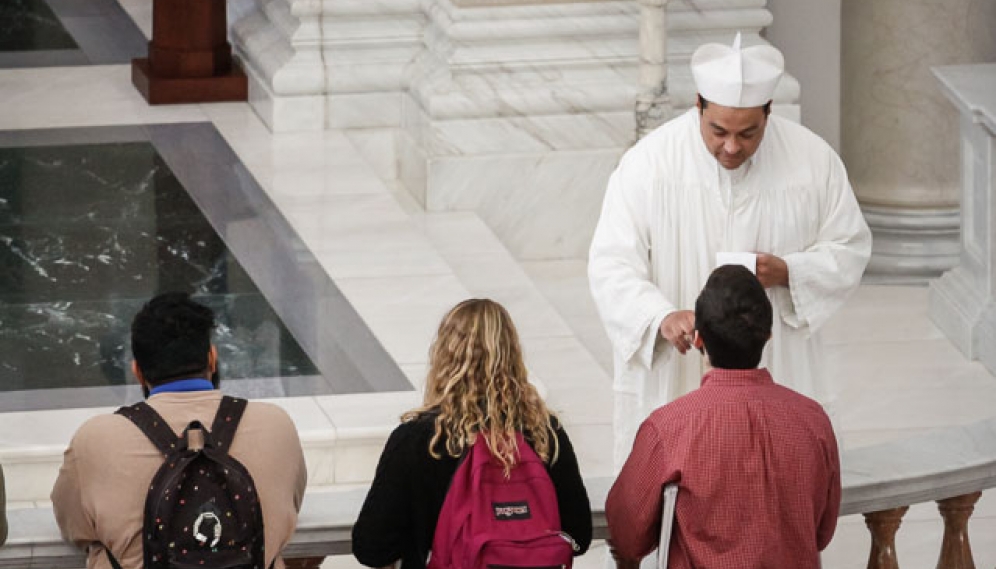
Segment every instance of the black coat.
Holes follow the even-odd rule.
[[[388,439],[378,465],[375,477],[352,532],[353,554],[361,564],[371,567],[384,567],[401,558],[401,569],[424,569],[433,539],[436,523],[451,480],[460,460],[444,455],[438,460],[429,455],[429,443],[433,434],[435,414],[427,414],[398,426]],[[565,431],[558,424],[556,430],[559,446],[558,460],[547,468],[557,493],[562,529],[573,537],[580,549],[579,555],[586,551],[592,539],[592,520],[589,502],[572,445]]]

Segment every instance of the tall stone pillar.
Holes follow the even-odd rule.
[[[667,34],[667,0],[640,0],[640,19],[639,30],[640,52],[639,62],[641,91],[637,96],[635,115],[636,127],[636,138],[640,139],[670,118],[673,112],[668,94],[667,75],[668,71]]]
[[[959,200],[958,115],[942,94],[929,70],[931,66],[996,60],[996,4],[990,0],[842,0],[842,155],[855,191],[874,235],[873,255],[868,270],[869,279],[890,282],[924,282],[957,264],[959,252]]]

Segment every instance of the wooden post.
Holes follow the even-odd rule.
[[[153,0],[153,32],[149,47],[149,57],[132,60],[132,82],[150,104],[186,103],[224,101],[246,101],[248,94],[248,81],[246,75],[233,60],[230,45],[227,40],[227,0]]]
[[[968,521],[974,509],[975,504],[981,496],[981,491],[969,494],[937,501],[938,507],[941,515],[944,520],[944,532],[941,550],[936,569],[975,569],[967,528]]]
[[[309,557],[305,558],[293,558],[284,560],[286,569],[320,569],[320,567],[325,558],[323,557]]]
[[[902,518],[908,510],[908,505],[900,508],[867,513],[864,514],[866,524],[871,533],[871,549],[867,569],[899,569],[895,545],[895,535],[901,523]]]

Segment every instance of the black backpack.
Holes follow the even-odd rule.
[[[159,414],[144,402],[118,409],[116,413],[132,420],[165,456],[165,460],[153,478],[145,502],[142,542],[145,569],[261,569],[265,567],[264,530],[261,506],[252,477],[243,465],[227,453],[247,404],[246,400],[224,396],[209,432],[199,421],[192,421],[178,438]],[[115,569],[121,568],[108,550],[110,560]]]

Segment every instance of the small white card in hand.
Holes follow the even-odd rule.
[[[756,274],[756,254],[748,252],[716,252],[716,266],[731,265],[741,265],[749,269],[752,273]]]

